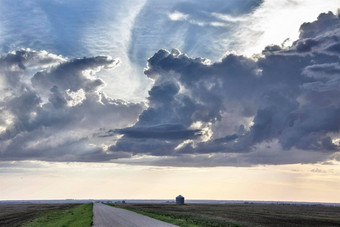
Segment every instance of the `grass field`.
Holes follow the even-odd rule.
[[[79,218],[74,218],[76,214],[78,215],[78,211],[83,212],[83,216],[86,213],[86,223],[91,223],[88,225],[81,225],[84,226],[91,226],[92,218],[92,204],[81,205],[79,204],[0,204],[0,226],[12,227],[23,226],[63,226],[61,225],[47,225],[42,221],[52,221],[49,223],[56,223],[57,217],[64,219],[66,216],[68,220],[73,219],[77,219]],[[76,216],[82,218],[82,216]],[[73,215],[70,213],[73,212]]]
[[[58,209],[69,209],[79,204],[0,204],[0,226],[7,226],[12,227],[21,226],[31,220],[35,218],[43,213]]]
[[[221,205],[217,204],[189,204],[185,205],[163,204],[120,204],[119,207],[131,210],[154,218],[172,223],[181,226],[191,227],[196,226],[340,226],[340,207],[336,207],[316,205],[287,205],[265,204],[225,204]]]
[[[92,214],[93,204],[91,203],[85,204],[80,205],[67,209],[60,209],[49,212],[41,215],[35,219],[24,226],[27,227],[42,227],[40,226],[49,227],[89,227],[92,225],[93,213]]]

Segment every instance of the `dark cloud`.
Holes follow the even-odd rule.
[[[335,31],[340,28],[339,27],[339,15],[335,15],[331,12],[327,12],[329,13],[321,13],[316,21],[302,24],[300,28],[300,39],[313,38],[315,38],[320,35],[323,35],[329,31]]]
[[[105,85],[101,79],[96,78],[95,73],[104,68],[109,68],[117,66],[117,61],[109,57],[103,56],[70,60],[45,52],[38,52],[27,49],[5,55],[0,58],[1,64],[7,67],[2,67],[2,89],[4,95],[1,99],[0,108],[2,114],[1,119],[0,144],[0,160],[37,160],[60,161],[107,161],[113,159],[130,157],[130,153],[122,152],[110,152],[108,148],[112,142],[112,138],[107,139],[98,137],[105,128],[112,128],[123,127],[135,122],[143,108],[142,104],[135,104],[109,98],[100,89]],[[15,80],[7,79],[14,75],[17,76]]]
[[[156,125],[158,126],[146,127],[133,127],[122,129],[118,129],[117,128],[116,133],[123,134],[128,137],[133,138],[150,138],[161,139],[176,140],[181,139],[179,140],[188,139],[192,139],[196,138],[201,135],[200,132],[202,132],[198,129],[194,130],[187,129],[181,125]]]
[[[109,57],[103,56],[96,56],[98,57],[89,58],[77,59],[61,64],[54,68],[49,71],[42,71],[37,73],[33,76],[32,81],[33,86],[38,86],[46,88],[46,87],[57,86],[64,90],[77,91],[84,88],[85,92],[89,92],[98,90],[98,87],[103,85],[105,83],[99,79],[90,79],[84,76],[84,71],[89,70],[93,70],[95,71],[105,67],[112,67],[117,65],[117,61]]]
[[[2,74],[1,83],[2,81],[2,86],[6,87],[6,92],[15,89],[22,89],[23,85],[19,82],[25,77],[25,71],[33,68],[46,67],[56,65],[66,60],[59,56],[52,54],[48,53],[45,51],[36,51],[28,49],[22,49],[20,50],[11,52],[4,56],[0,56],[0,73]]]
[[[338,98],[340,94],[339,53],[337,49],[340,39],[340,17],[330,12],[319,15],[318,21],[303,24],[300,29],[300,38],[290,47],[269,46],[263,52],[263,57],[253,59],[231,54],[226,56],[220,61],[212,64],[202,58],[191,58],[177,50],[170,51],[160,50],[149,59],[145,74],[155,82],[149,93],[149,107],[139,116],[139,120],[134,126],[114,131],[124,135],[111,150],[132,152],[138,154],[172,156],[154,162],[166,165],[222,165],[245,165],[263,163],[277,164],[284,163],[307,163],[324,161],[340,150],[339,144],[335,142],[340,136],[340,103]],[[169,125],[180,125],[180,131],[173,130]],[[200,132],[192,138],[193,132]]]
[[[255,59],[229,53],[215,64],[203,58],[192,58],[175,49],[171,52],[161,49],[149,59],[144,74],[155,82],[150,90],[146,105],[126,102],[108,97],[101,89],[106,83],[95,74],[100,70],[115,67],[118,61],[106,56],[89,57],[71,60],[42,51],[20,50],[0,57],[0,89],[3,95],[0,99],[0,160],[94,161],[99,162],[110,161],[134,164],[187,166],[207,166],[226,165],[241,166],[263,164],[313,163],[333,159],[339,160],[340,116],[340,76],[339,72],[340,18],[332,13],[326,13],[319,16],[317,21],[303,24],[300,29],[300,38],[287,48],[280,46],[269,46],[261,53],[264,55]],[[255,5],[247,5],[238,14],[249,12]]]
[[[308,66],[304,69],[304,73],[308,76],[318,78],[320,79],[326,77],[326,78],[330,77],[330,78],[334,77],[334,75],[340,74],[340,64],[338,63],[331,63],[329,64],[326,63],[322,64],[316,64],[309,66]]]
[[[327,51],[334,52],[338,54],[340,53],[340,44],[336,44],[329,46],[327,49]]]
[[[7,68],[14,66],[18,66],[18,68],[22,69],[26,69],[27,66],[44,67],[46,66],[55,64],[63,61],[65,60],[61,57],[53,54],[50,54],[44,51],[36,51],[28,49],[22,49],[10,53],[2,57],[0,62],[2,69],[5,68],[9,69]]]

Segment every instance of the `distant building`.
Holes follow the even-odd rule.
[[[184,203],[184,197],[180,195],[176,197],[176,204],[179,205],[183,205]]]

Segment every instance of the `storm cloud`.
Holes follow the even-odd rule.
[[[102,134],[106,127],[122,127],[135,122],[139,114],[143,110],[143,105],[130,103],[120,100],[116,100],[106,96],[100,89],[106,84],[100,79],[96,77],[96,72],[116,67],[119,61],[106,56],[101,56],[70,60],[61,56],[50,54],[44,51],[36,51],[28,49],[23,49],[0,57],[2,85],[1,89],[2,95],[0,109],[1,113],[0,124],[1,128],[0,137],[0,154],[1,160],[38,160],[61,161],[102,161],[131,156],[122,152],[110,154],[105,146],[105,139],[99,139],[98,135]]]
[[[167,157],[154,162],[168,165],[203,165],[204,160],[211,165],[236,165],[298,163],[316,162],[334,158],[340,148],[339,140],[340,136],[340,82],[339,71],[340,17],[330,12],[321,14],[315,22],[303,24],[300,28],[300,38],[289,47],[277,46],[267,46],[260,57],[252,58],[231,54],[227,55],[220,61],[213,63],[203,58],[192,58],[175,49],[171,51],[161,49],[149,59],[145,75],[153,80],[154,84],[149,93],[149,107],[140,114],[138,122],[134,126],[117,130],[123,137],[109,149],[116,151]],[[180,131],[173,130],[169,125],[180,125]],[[177,133],[176,140],[173,139],[173,132]],[[200,132],[193,136],[192,132]]]
[[[188,166],[217,166],[221,165],[244,166],[260,164],[312,163],[339,158],[340,143],[340,50],[340,17],[330,12],[321,14],[315,22],[303,24],[300,28],[300,37],[288,47],[284,45],[267,46],[259,56],[249,57],[229,53],[216,63],[204,58],[192,58],[176,49],[169,51],[161,48],[148,60],[144,74],[153,84],[144,103],[133,103],[111,97],[104,92],[106,83],[99,72],[114,76],[115,68],[120,64],[119,60],[106,56],[97,56],[71,59],[45,51],[22,49],[4,54],[0,58],[0,90],[3,94],[0,98],[0,159],[4,161],[21,160],[104,162],[157,165]],[[173,16],[171,20],[205,17],[197,12],[186,12],[190,4],[178,3],[174,9],[179,11]],[[246,1],[253,4],[245,4],[236,12],[220,12],[225,14],[241,15],[249,12],[260,5],[262,1]],[[131,46],[137,53],[130,52],[131,62],[147,53]],[[214,20],[222,15],[214,15]]]

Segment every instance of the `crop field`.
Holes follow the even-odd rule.
[[[37,218],[43,214],[47,214],[47,213],[59,210],[67,210],[80,205],[78,204],[0,204],[0,226],[12,227],[25,225],[31,221]]]
[[[119,204],[118,207],[128,209],[145,215],[181,226],[267,226],[340,226],[340,207],[325,206],[319,205],[289,205],[267,204],[192,204],[180,205],[170,204]]]

